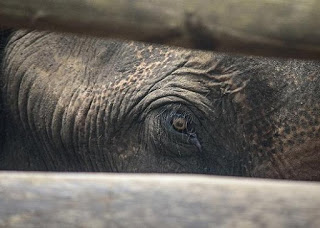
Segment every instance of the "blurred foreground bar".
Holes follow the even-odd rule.
[[[139,0],[30,0],[0,0],[0,25],[9,27],[39,29],[79,33],[100,36],[158,43],[198,49],[210,50],[257,55],[320,59],[320,1],[316,0],[231,0]]]
[[[0,227],[140,227],[253,227],[320,227],[320,184],[307,182],[298,182],[259,180],[240,178],[230,178],[203,176],[163,175],[94,174],[14,173],[2,172],[0,176]]]

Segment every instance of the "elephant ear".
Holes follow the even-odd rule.
[[[2,77],[2,71],[3,67],[2,63],[3,53],[6,45],[8,41],[9,37],[12,32],[12,30],[10,29],[2,29],[0,26],[0,152],[3,151],[3,147],[5,140],[5,112],[3,104],[2,93],[3,84]],[[1,153],[0,156],[1,158]]]

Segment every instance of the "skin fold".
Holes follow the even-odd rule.
[[[320,180],[320,113],[319,62],[236,56],[131,42],[124,42],[46,32],[17,31],[11,34],[3,50],[0,73],[2,110],[0,116],[2,129],[0,161],[0,169],[7,170],[139,172],[179,173],[193,173],[305,180]]]

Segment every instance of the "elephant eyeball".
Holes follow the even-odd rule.
[[[178,118],[174,118],[172,121],[172,125],[174,129],[180,132],[182,132],[186,130],[187,130],[187,121],[186,119],[181,117],[176,117]]]

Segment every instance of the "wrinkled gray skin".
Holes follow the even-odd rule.
[[[44,32],[34,32],[18,31],[11,36],[4,51],[1,73],[4,132],[0,157],[0,169],[15,170],[88,171],[194,173],[313,180],[320,180],[320,113],[319,62],[286,60],[249,57],[239,57],[136,43],[125,43],[94,38],[88,38]],[[179,131],[173,124],[178,118],[188,126]]]

